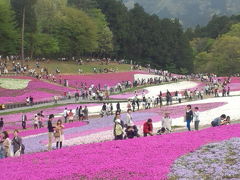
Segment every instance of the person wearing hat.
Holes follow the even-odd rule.
[[[120,119],[116,119],[115,121],[114,132],[115,140],[122,140],[123,138],[123,128],[121,124],[121,120]]]
[[[49,151],[52,150],[52,144],[54,129],[55,128],[52,124],[52,120],[54,119],[54,115],[52,114],[49,115],[48,126],[48,138],[49,140],[48,145],[48,149]]]
[[[143,128],[143,132],[145,138],[148,134],[151,136],[153,136],[153,130],[152,119],[149,119],[144,123]]]
[[[162,127],[166,129],[164,130],[168,130],[166,131],[171,132],[172,128],[171,130],[172,123],[172,119],[170,117],[169,113],[165,113],[164,118],[162,120]]]

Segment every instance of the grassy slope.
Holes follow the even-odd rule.
[[[84,74],[89,73],[93,73],[93,69],[94,67],[98,69],[100,68],[103,70],[104,68],[108,68],[108,69],[112,68],[114,69],[118,68],[118,72],[121,72],[130,71],[130,66],[129,64],[125,64],[111,63],[108,65],[101,65],[101,62],[87,63],[83,65],[79,65],[75,62],[71,61],[67,62],[58,61],[54,60],[52,60],[48,62],[40,62],[40,66],[42,67],[46,67],[49,71],[49,73],[55,73],[56,69],[57,66],[61,72],[61,73],[66,74],[78,74],[79,72],[78,73],[79,68],[82,69]],[[31,61],[27,64],[31,67],[36,68],[35,61]]]

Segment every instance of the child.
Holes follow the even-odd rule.
[[[199,130],[199,121],[200,123],[199,114],[199,108],[197,107],[195,107],[195,110],[193,114],[194,118],[194,122],[195,130]]]

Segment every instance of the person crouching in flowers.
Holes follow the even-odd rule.
[[[147,122],[144,123],[143,128],[143,132],[145,138],[147,135],[153,136],[153,130],[152,119],[148,119]]]
[[[59,120],[58,119],[57,124],[55,128],[54,136],[56,140],[56,148],[57,150],[60,146],[60,150],[62,148],[62,144],[64,139],[64,132],[63,134],[64,125],[63,125],[61,120]]]
[[[115,140],[122,140],[123,138],[123,128],[121,124],[121,120],[120,119],[116,119],[115,122],[114,128],[114,132]]]
[[[171,129],[172,125],[172,119],[170,117],[169,113],[165,113],[164,118],[162,120],[162,127],[164,127],[164,128],[167,132],[171,132],[172,128]]]

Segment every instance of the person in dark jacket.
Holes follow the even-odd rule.
[[[0,118],[0,132],[2,132],[4,124],[3,118]]]
[[[19,131],[18,130],[14,130],[14,138],[12,140],[13,150],[14,156],[18,157],[19,156],[22,154],[23,150],[22,147],[23,149],[22,138],[18,135]]]
[[[22,118],[21,116],[22,120],[22,128],[25,129],[26,129],[26,124],[27,118],[26,114],[22,114]]]
[[[148,119],[147,122],[144,123],[143,128],[143,132],[145,138],[147,135],[153,136],[153,130],[152,119]]]
[[[52,150],[52,142],[53,138],[54,126],[52,124],[52,120],[54,119],[54,115],[52,114],[49,115],[48,126],[48,140],[49,138],[48,149],[49,151]]]
[[[193,121],[193,112],[191,108],[191,105],[187,105],[186,110],[186,114],[185,118],[187,125],[188,130],[191,131],[190,123]]]

